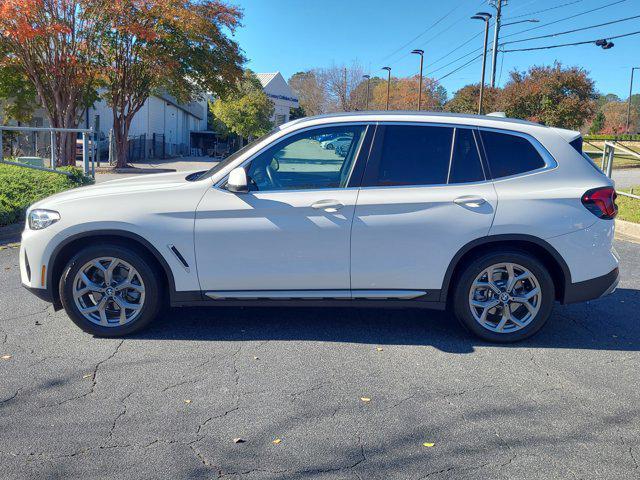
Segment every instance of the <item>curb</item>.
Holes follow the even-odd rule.
[[[626,239],[629,239],[633,241],[640,242],[640,224],[632,222],[616,219],[615,222],[616,236],[620,235]]]

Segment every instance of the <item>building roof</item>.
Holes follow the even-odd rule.
[[[276,72],[274,73],[257,73],[255,74],[258,79],[261,83],[264,89],[280,72]]]

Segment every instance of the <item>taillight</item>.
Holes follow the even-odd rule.
[[[615,202],[617,195],[614,188],[610,187],[601,187],[599,188],[595,188],[585,192],[581,199],[584,206],[592,213],[598,217],[604,219],[613,219],[619,210]]]

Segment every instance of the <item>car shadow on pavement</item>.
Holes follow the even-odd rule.
[[[146,330],[133,336],[139,339],[213,341],[301,341],[336,342],[381,345],[402,345],[431,346],[443,351],[455,353],[472,353],[476,346],[489,345],[466,332],[449,313],[416,309],[323,308],[303,308],[213,307],[172,309],[167,310]],[[529,340],[513,344],[499,346],[510,348],[555,348],[634,351],[640,350],[640,290],[618,289],[613,295],[590,302],[566,306],[556,305],[549,321],[539,333]]]

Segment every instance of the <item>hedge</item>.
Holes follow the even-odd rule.
[[[81,170],[75,167],[63,167],[59,169],[73,173],[70,176],[5,164],[0,164],[0,226],[4,226],[21,221],[29,205],[37,201],[59,192],[72,188],[93,183],[92,179],[84,176]]]
[[[620,135],[588,135],[584,136],[584,141],[640,141],[640,134],[624,134]]]

